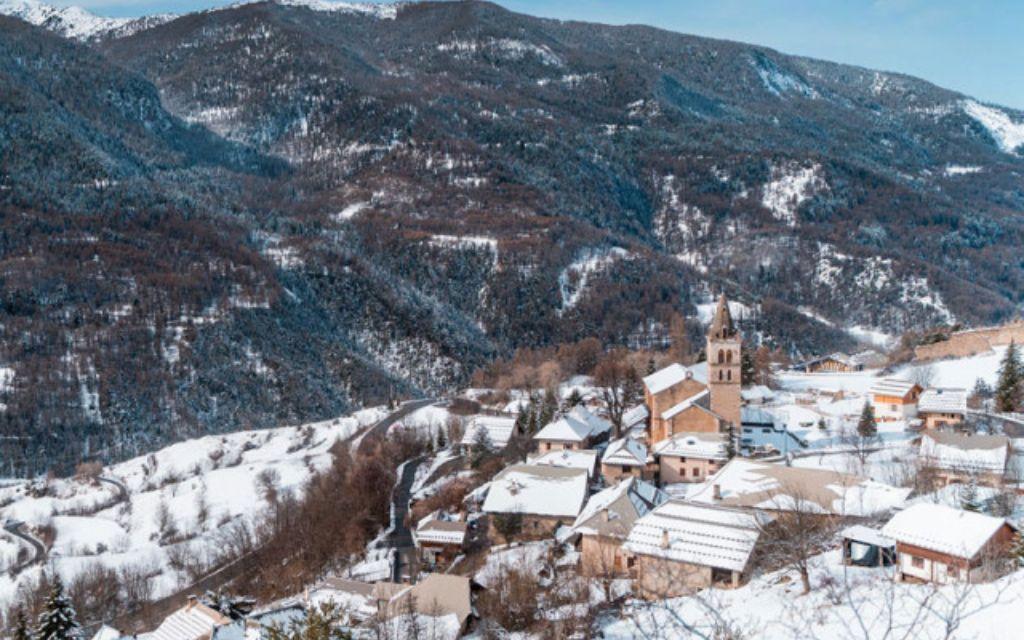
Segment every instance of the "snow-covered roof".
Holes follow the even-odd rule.
[[[592,475],[596,471],[598,452],[593,450],[556,450],[544,453],[528,461],[529,465],[542,465],[585,470]]]
[[[945,431],[926,431],[922,436],[919,455],[923,462],[944,469],[968,472],[981,472],[1002,473],[1005,468],[1010,447],[1010,440],[1006,436],[996,435],[968,435]]]
[[[413,534],[414,541],[418,544],[425,543],[462,545],[465,539],[467,528],[466,522],[455,516],[439,511],[435,511],[421,519],[417,524]]]
[[[682,501],[673,499],[662,504],[638,520],[624,544],[624,548],[634,553],[687,563],[735,571],[744,570],[759,538],[762,528],[770,519],[762,513]]]
[[[211,636],[215,627],[229,623],[230,619],[211,608],[194,600],[190,600],[186,605],[165,618],[161,624],[151,633],[151,640],[196,640]]]
[[[547,424],[534,435],[534,439],[570,442],[582,442],[611,430],[611,423],[595,415],[582,406],[577,406],[566,415]]]
[[[662,419],[668,420],[689,408],[695,406],[706,408],[707,401],[710,397],[710,389],[705,389],[664,411],[661,415]]]
[[[649,393],[656,394],[666,390],[688,379],[693,379],[699,382],[707,383],[706,368],[688,367],[678,363],[674,363],[643,378],[643,382]]]
[[[584,470],[546,466],[514,465],[501,470],[489,484],[487,495],[482,508],[485,513],[519,513],[531,515],[576,518],[581,510],[587,495],[588,473]]]
[[[764,385],[754,385],[741,389],[741,398],[745,401],[764,401],[773,398],[775,394],[771,389]]]
[[[644,423],[649,415],[646,405],[641,403],[629,409],[623,413],[622,420],[623,429],[629,429],[640,424]]]
[[[584,535],[595,535],[626,538],[637,519],[645,515],[652,509],[667,500],[667,496],[653,485],[637,478],[631,477],[592,496],[572,526],[574,532]]]
[[[869,393],[876,395],[902,397],[910,393],[917,386],[914,382],[893,378],[885,378],[877,382],[870,388]]]
[[[840,534],[842,538],[880,547],[887,548],[895,547],[895,540],[882,534],[880,530],[875,528],[857,524],[848,527],[842,530]]]
[[[651,460],[646,446],[634,438],[626,437],[611,442],[605,450],[601,463],[616,466],[644,466]]]
[[[868,479],[827,469],[793,467],[741,458],[733,458],[689,496],[691,500],[702,503],[783,511],[799,509],[836,515],[866,517],[885,512],[902,506],[912,489],[895,487]],[[715,485],[718,485],[720,498],[715,497]]]
[[[967,409],[967,392],[963,389],[926,389],[919,397],[918,406],[919,412],[932,413],[948,413],[965,414]]]
[[[478,429],[486,431],[493,446],[498,449],[502,449],[506,447],[511,437],[515,427],[515,417],[497,416],[479,415],[470,419],[460,444],[470,446],[474,444]]]
[[[680,432],[654,445],[654,454],[659,455],[716,460],[724,460],[728,458],[727,445],[727,435],[718,433],[690,432]]]
[[[1009,523],[1004,519],[936,504],[918,503],[899,512],[882,528],[882,534],[903,543],[962,558],[970,559],[976,556],[1003,525]]]
[[[387,612],[389,616],[399,616],[407,614],[410,607],[414,608],[416,612],[422,615],[439,618],[450,615],[456,615],[460,628],[472,612],[470,581],[467,577],[447,574],[431,573],[412,586],[403,588],[390,598],[387,604]]]

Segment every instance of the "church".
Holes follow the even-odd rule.
[[[650,418],[645,439],[656,463],[655,472],[660,483],[699,482],[718,471],[729,459],[729,434],[739,432],[741,425],[741,359],[742,337],[735,325],[724,293],[719,299],[706,336],[706,361],[690,367],[675,363],[644,377],[645,404]]]

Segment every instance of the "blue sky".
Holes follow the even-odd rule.
[[[642,23],[680,32],[765,45],[785,52],[911,74],[990,102],[1024,109],[1024,0],[990,0],[982,3],[971,0],[502,0],[497,3],[513,10],[540,16],[617,24]],[[160,12],[181,12],[227,4],[230,0],[60,0],[55,4],[77,4],[102,15],[137,15]]]

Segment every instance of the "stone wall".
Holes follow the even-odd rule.
[[[1002,326],[982,328],[964,331],[951,334],[948,340],[932,344],[920,345],[915,348],[915,359],[919,361],[965,357],[990,351],[993,346],[1006,345],[1012,340],[1018,343],[1024,343],[1024,321],[1019,321]]]

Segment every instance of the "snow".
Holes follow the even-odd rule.
[[[843,566],[838,549],[812,557],[810,569],[812,592],[802,596],[799,577],[791,570],[774,571],[757,577],[738,589],[707,589],[687,597],[649,602],[631,600],[620,614],[606,621],[601,631],[605,640],[731,637],[720,632],[724,622],[757,640],[791,640],[795,638],[851,640],[855,638],[913,638],[917,640],[1007,638],[1007,630],[1024,626],[1024,612],[1019,605],[1024,597],[1024,572],[1019,571],[989,584],[936,586],[896,582],[887,569]],[[946,627],[953,618],[960,624],[952,631]]]
[[[347,221],[353,218],[364,209],[370,206],[371,202],[357,202],[348,205],[338,213],[336,214],[335,218],[339,221]]]
[[[770,518],[751,512],[673,500],[669,500],[642,517],[635,524],[623,546],[630,552],[682,562],[737,571],[744,571],[763,527]]]
[[[457,59],[465,59],[478,53],[486,53],[514,61],[520,61],[531,55],[539,59],[542,64],[550,66],[562,66],[562,59],[546,46],[509,38],[487,38],[478,40],[467,40],[453,39],[437,45],[437,50],[441,52],[450,53]]]
[[[545,559],[552,552],[553,544],[550,540],[503,547],[493,547],[487,557],[484,565],[474,576],[475,581],[486,588],[493,587],[502,577],[504,572],[509,569],[528,570],[536,574],[543,564]]]
[[[912,379],[917,369],[926,369],[932,376],[931,386],[939,387],[971,389],[979,378],[994,386],[997,380],[1000,363],[1005,355],[1006,347],[1002,346],[993,347],[992,351],[963,358],[940,360],[919,364],[913,364],[907,365],[898,370],[894,375],[907,379]]]
[[[504,449],[507,445],[515,426],[515,418],[511,417],[482,415],[471,418],[466,428],[461,444],[468,446],[474,445],[477,432],[482,429],[487,431],[491,445],[498,449]]]
[[[643,378],[643,382],[650,394],[658,394],[685,380],[692,378],[700,382],[706,382],[706,376],[699,379],[695,373],[695,368],[690,368],[678,363],[673,363]]]
[[[528,460],[528,464],[536,466],[549,466],[562,468],[586,470],[591,476],[595,473],[598,453],[592,450],[556,450],[547,452]]]
[[[979,173],[984,171],[983,167],[972,165],[957,165],[951,164],[944,167],[943,174],[946,177],[952,177]]]
[[[63,479],[51,480],[45,497],[30,496],[24,483],[0,488],[0,519],[10,518],[26,522],[30,529],[52,524],[56,534],[47,569],[59,572],[67,582],[96,564],[116,569],[144,569],[152,574],[153,595],[157,598],[178,590],[189,577],[171,567],[168,555],[180,547],[198,561],[212,561],[232,526],[253,523],[267,504],[255,485],[261,473],[275,478],[278,493],[299,493],[314,471],[328,468],[332,458],[329,449],[338,440],[383,417],[383,409],[375,408],[332,420],[260,431],[246,431],[187,440],[115,465],[104,471],[104,476],[119,479],[127,490],[130,502],[117,504],[119,493],[112,484]],[[0,577],[0,606],[10,605],[19,586],[37,578],[43,567],[35,566],[22,571],[17,577]],[[184,542],[162,542],[156,515],[164,507]],[[209,516],[201,523],[198,506],[205,499]]]
[[[898,513],[882,528],[882,533],[900,542],[964,558],[973,558],[992,537],[1006,523],[1004,519],[936,504],[919,503],[909,507]]]
[[[1001,110],[981,104],[972,100],[967,100],[962,103],[962,108],[966,114],[981,124],[990,134],[1002,151],[1013,154],[1024,142],[1024,123],[1014,122],[1007,113]]]
[[[770,211],[775,218],[790,226],[796,226],[797,221],[796,212],[800,205],[818,192],[828,188],[821,174],[821,167],[818,163],[808,167],[790,164],[773,168],[771,180],[763,186],[762,205]]]
[[[330,0],[276,0],[279,4],[290,6],[306,7],[315,11],[348,13],[365,15],[376,18],[394,20],[397,15],[398,4],[385,2],[377,3],[368,2],[364,3],[358,3]]]
[[[558,279],[563,311],[575,307],[586,290],[589,279],[594,275],[604,271],[617,260],[629,257],[629,252],[619,247],[607,248],[586,249],[580,253],[579,257],[561,272]]]
[[[1003,436],[969,436],[947,432],[927,432],[922,437],[920,448],[920,458],[928,464],[944,469],[970,473],[991,473],[1002,474],[1006,467],[1010,443],[1009,439]]]
[[[504,469],[491,481],[482,510],[488,513],[520,513],[530,515],[576,518],[582,508],[587,495],[588,474],[585,470],[521,465],[513,465]]]

